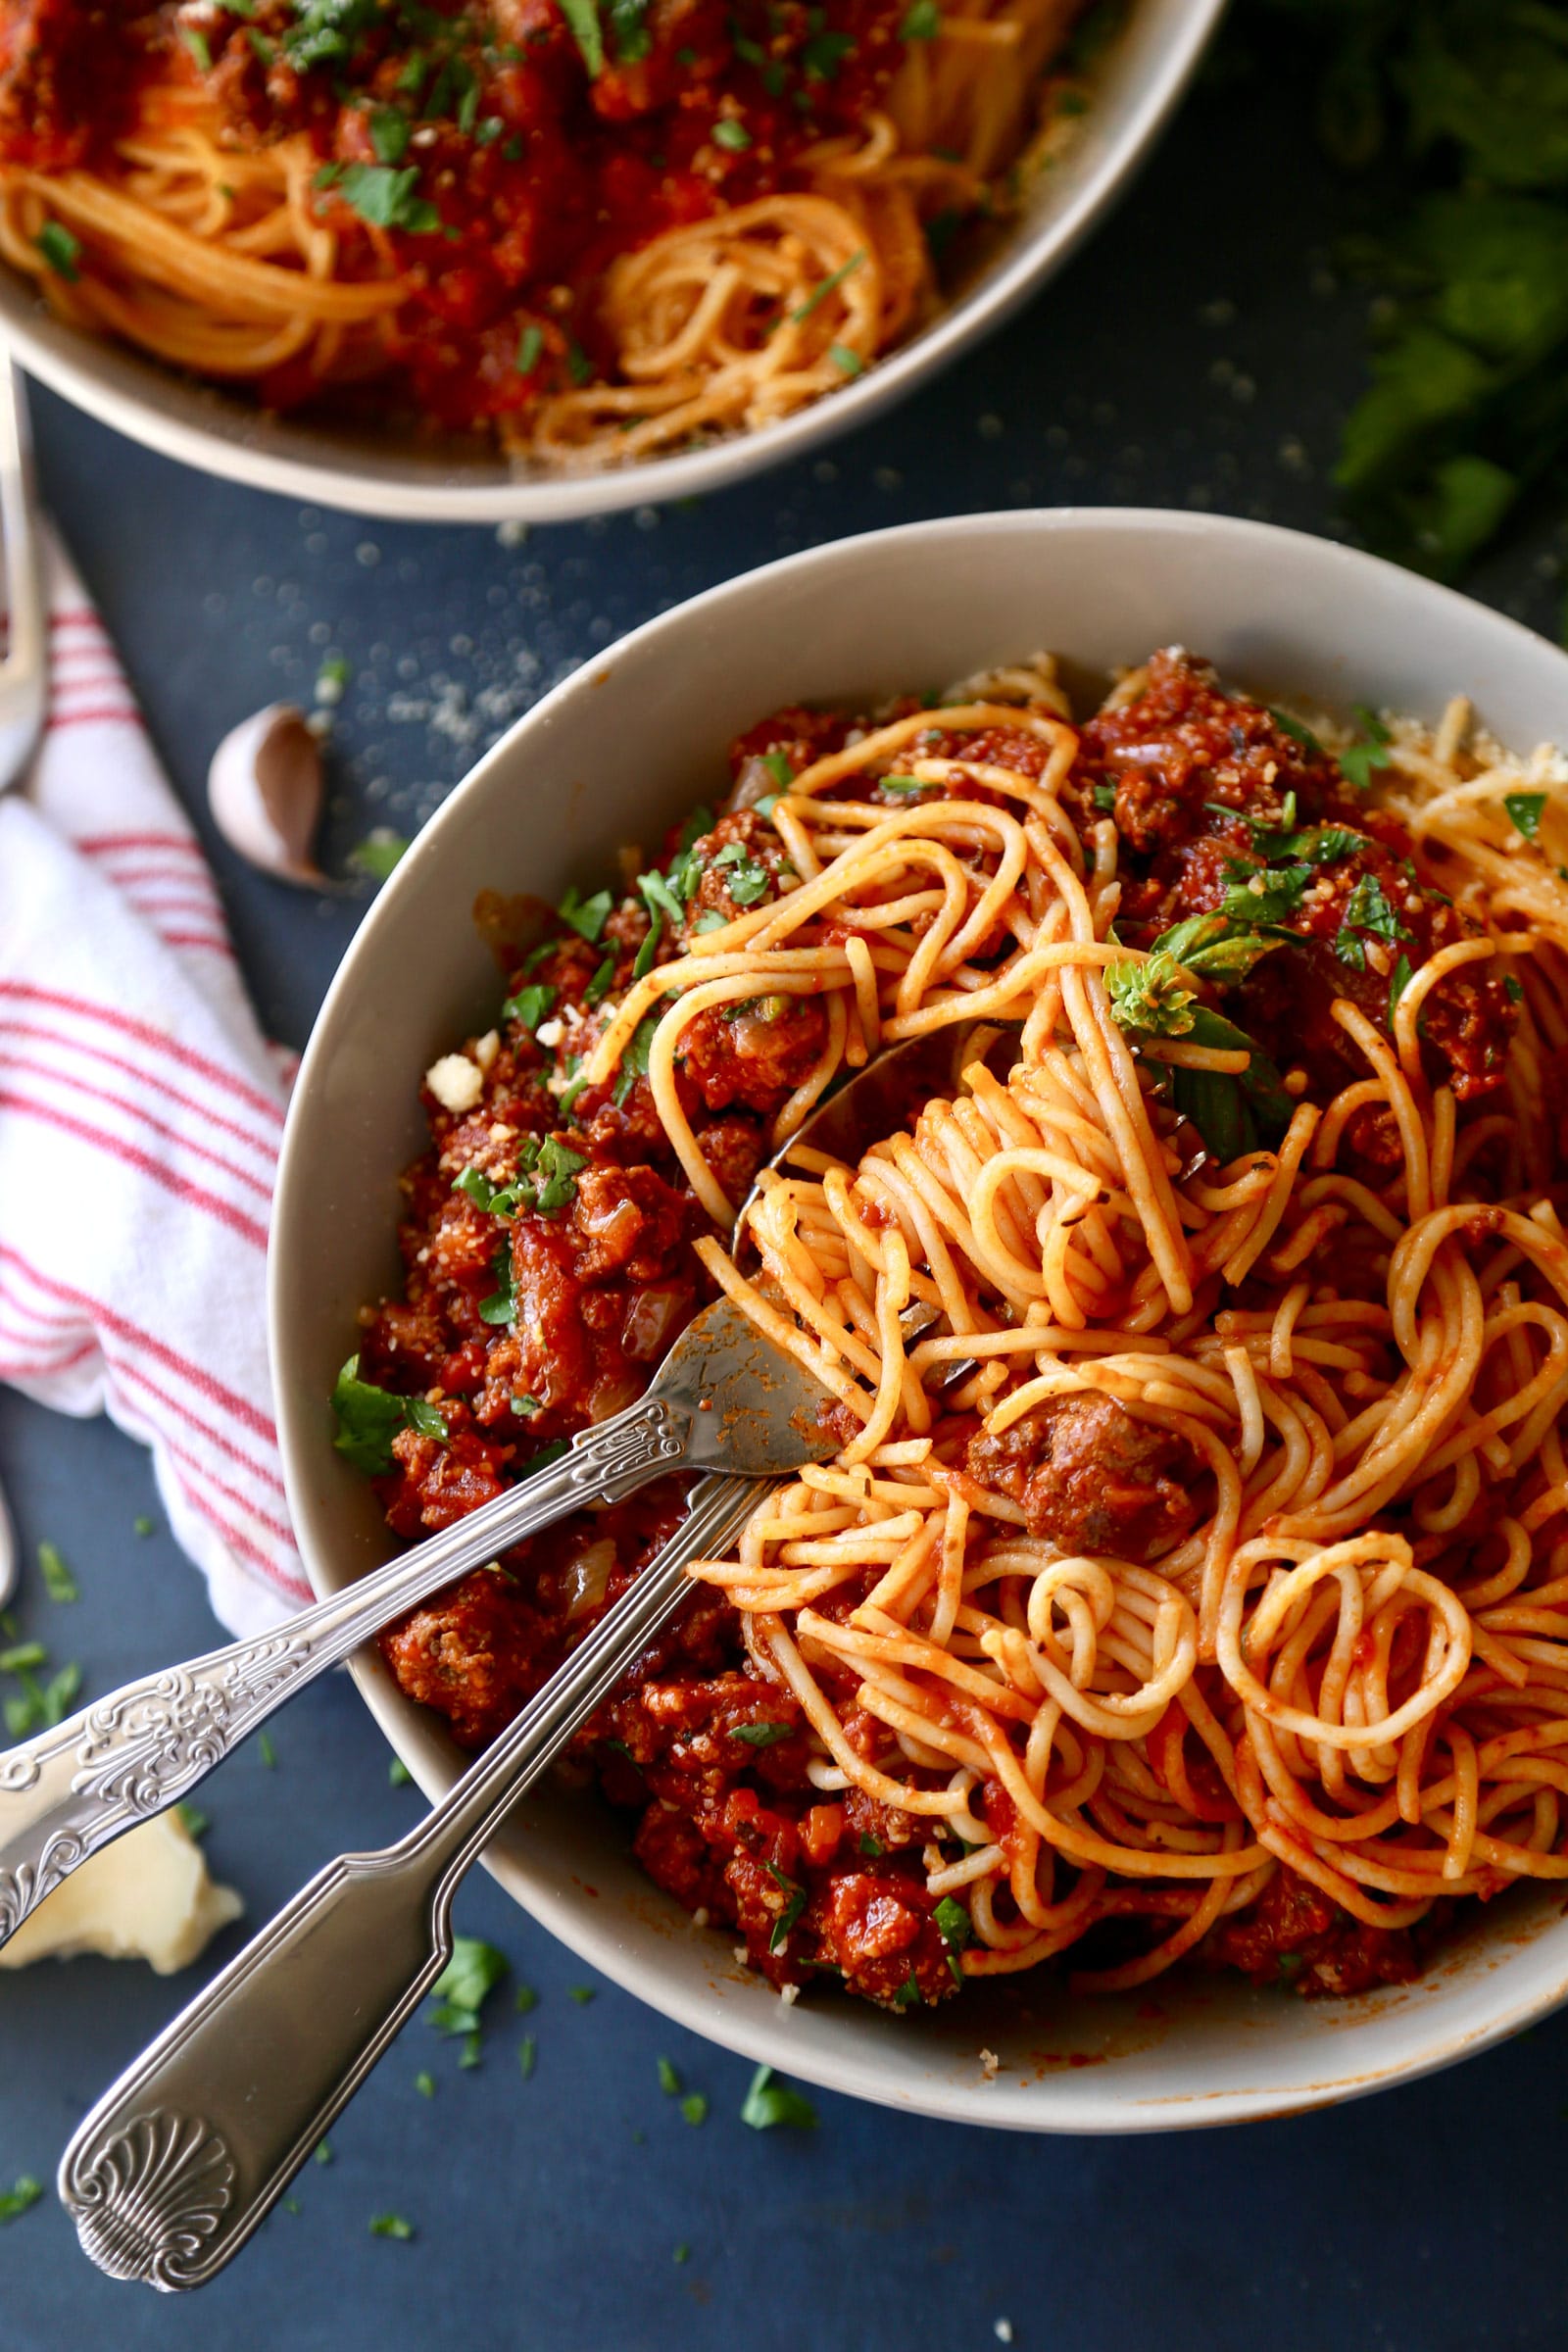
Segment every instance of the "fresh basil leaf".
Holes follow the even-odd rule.
[[[549,1014],[557,1000],[557,990],[549,984],[532,983],[519,990],[503,1003],[502,1018],[515,1021],[533,1034]]]
[[[1535,841],[1546,801],[1544,792],[1513,792],[1504,797],[1504,807],[1514,827],[1526,840]]]
[[[598,944],[613,906],[612,893],[607,889],[584,901],[574,887],[569,889],[558,911],[562,919],[589,944]]]
[[[794,1723],[774,1721],[756,1721],[728,1728],[730,1737],[758,1749],[767,1747],[791,1737],[798,1727]]]
[[[515,1300],[513,1273],[512,1250],[509,1242],[503,1242],[498,1248],[493,1260],[493,1273],[497,1286],[494,1292],[479,1302],[478,1312],[482,1321],[495,1326],[511,1328],[515,1318]]]

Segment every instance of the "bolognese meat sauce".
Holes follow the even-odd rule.
[[[712,1229],[664,1134],[647,1073],[645,1020],[609,1088],[585,1083],[590,1052],[637,975],[799,881],[768,808],[794,773],[850,739],[852,721],[791,709],[737,740],[727,812],[699,814],[665,843],[662,866],[625,899],[572,897],[529,949],[511,952],[503,1025],[429,1074],[430,1150],[405,1178],[404,1296],[366,1313],[358,1378],[419,1405],[394,1437],[378,1490],[392,1527],[411,1539],[462,1516],[634,1396],[710,1291],[692,1242]],[[1249,901],[1282,945],[1223,993],[1226,1008],[1322,1102],[1353,1073],[1328,1004],[1346,995],[1389,1035],[1393,983],[1471,926],[1417,871],[1401,826],[1365,802],[1304,727],[1222,691],[1200,663],[1158,655],[1139,694],[1088,722],[1062,800],[1087,842],[1108,814],[1118,828],[1122,937],[1148,947],[1176,923]],[[900,2009],[948,1997],[961,1976],[926,1885],[922,1825],[855,1788],[827,1795],[810,1778],[813,1747],[793,1693],[753,1667],[729,1604],[704,1587],[577,1742],[612,1801],[636,1815],[635,1851],[652,1877],[690,1908],[739,1934],[754,1964],[781,1986],[824,1979]],[[679,1486],[666,1480],[610,1510],[578,1513],[416,1610],[381,1641],[402,1689],[444,1714],[466,1745],[492,1739],[665,1541],[684,1512]],[[1156,1563],[1188,1536],[1203,1508],[1203,1466],[1186,1441],[1098,1393],[1048,1400],[993,1436],[968,1415],[937,1422],[936,1454],[947,1474],[1000,1496],[1059,1548]],[[683,1033],[674,1083],[707,1164],[738,1203],[765,1153],[769,1120],[822,1055],[826,1019],[814,998],[785,997],[704,1010]],[[1410,1937],[1357,1926],[1283,1866],[1257,1901],[1213,1932],[1207,1957],[1313,1993],[1404,1980],[1415,1965]],[[1421,1050],[1464,1109],[1501,1084],[1514,1007],[1473,965],[1448,975],[1425,998]],[[1187,1727],[1177,1709],[1147,1745],[1159,1783],[1177,1762],[1206,1819],[1241,1818],[1205,1757],[1175,1759]],[[858,1752],[884,1754],[886,1728],[857,1708],[854,1683],[817,1669]],[[1036,736],[1004,729],[961,750],[1039,774],[1045,752]],[[994,1780],[970,1798],[1004,1850],[1015,1824],[1011,1800]],[[1375,1162],[1383,1144],[1373,1123],[1356,1147]]]

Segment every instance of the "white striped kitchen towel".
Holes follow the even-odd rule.
[[[311,1598],[286,1519],[265,1339],[265,1260],[286,1085],[245,996],[217,890],[193,833],[159,765],[115,653],[68,562],[51,549],[51,697],[47,732],[26,790],[0,799],[0,1380],[70,1415],[105,1412],[153,1452],[158,1488],[176,1539],[206,1574],[216,1614],[234,1633],[255,1632]]]

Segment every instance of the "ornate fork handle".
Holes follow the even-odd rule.
[[[723,1548],[762,1492],[753,1479],[708,1476],[693,1493],[691,1512],[675,1536],[539,1693],[420,1824],[393,1847],[334,1860],[207,1986],[93,2108],[63,2154],[58,2187],[87,2255],[108,2274],[172,2290],[203,2284],[244,2245],[451,1955],[450,1902],[457,1884],[516,1800],[613,1688],[648,1640],[683,1597],[688,1561]]]
[[[275,1631],[130,1683],[0,1757],[0,1943],[82,1861],[118,1836],[180,1798],[306,1682],[353,1650],[389,1621],[461,1575],[588,1500],[615,1501],[684,1459],[693,1417],[676,1398],[651,1396],[578,1439],[559,1462]]]

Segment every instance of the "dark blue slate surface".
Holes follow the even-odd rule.
[[[169,2303],[92,2273],[52,2199],[0,2231],[0,2348],[59,2352],[68,2346],[593,2352],[983,2351],[1005,2317],[1020,2347],[1113,2352],[1152,2340],[1171,2352],[1357,2345],[1446,2352],[1560,2341],[1561,2158],[1568,2139],[1568,2021],[1430,2082],[1333,2114],[1219,2134],[1117,2143],[991,2137],[821,2097],[817,2132],[754,2134],[737,2120],[748,2072],[607,1986],[579,2006],[583,1970],[477,1874],[460,1901],[459,1927],[500,1943],[540,1999],[525,2021],[499,1995],[481,2068],[460,2072],[457,2046],[413,2024],[334,2134],[333,2152],[231,2273],[191,2301]],[[623,628],[700,587],[813,540],[942,511],[1079,501],[1205,506],[1327,529],[1334,425],[1357,378],[1361,299],[1337,286],[1325,256],[1354,201],[1324,180],[1287,92],[1218,80],[1202,91],[1112,227],[1025,318],[917,402],[832,455],[695,510],[651,512],[502,545],[493,534],[369,525],[223,488],[146,456],[40,396],[37,418],[48,493],[129,665],[155,736],[192,806],[217,735],[265,699],[309,693],[323,654],[340,650],[355,673],[337,724],[330,855],[381,820],[404,826],[438,801],[488,738],[544,686]],[[155,1504],[144,1459],[105,1424],[68,1425],[0,1394],[0,1471],[28,1544],[53,1538],[75,1564],[83,1598],[59,1609],[28,1585],[24,1627],[84,1664],[93,1690],[214,1638],[198,1581],[164,1536],[131,1532]],[[387,1786],[386,1750],[344,1677],[304,1693],[275,1727],[275,1767],[245,1750],[204,1793],[214,1861],[261,1919],[329,1853],[396,1835],[418,1800]],[[189,1990],[137,1968],[83,1961],[0,1979],[0,2187],[24,2171],[47,2178],[80,2110]],[[219,851],[216,861],[246,969],[272,1032],[297,1045],[366,901],[309,901],[269,886]],[[1479,584],[1498,604],[1553,628],[1561,533],[1520,532]],[[699,2129],[658,2087],[661,2054],[711,2101]],[[396,2210],[416,2226],[412,2243],[371,2238],[369,2217]],[[524,2031],[537,2036],[537,2071],[525,2082],[515,2053]]]

